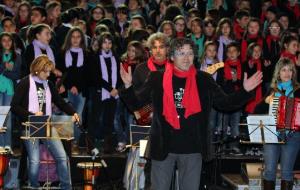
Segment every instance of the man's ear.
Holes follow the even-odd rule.
[[[170,59],[173,63],[174,59],[174,56],[172,56],[174,55],[170,56]]]

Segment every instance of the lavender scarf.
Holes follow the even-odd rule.
[[[116,60],[112,53],[112,51],[106,52],[102,50],[100,56],[99,54],[100,59],[100,63],[102,75],[102,79],[108,82],[108,73],[106,63],[104,58],[110,58],[111,60],[111,67],[112,87],[114,88],[116,87],[117,79],[117,65]],[[102,88],[102,101],[106,99],[110,98],[110,91],[109,93],[106,89]],[[117,97],[114,98],[118,98],[118,95]]]
[[[72,66],[72,62],[73,58],[72,57],[71,52],[76,52],[78,54],[77,63],[77,67],[81,67],[83,64],[83,52],[82,48],[70,48],[70,49],[66,51],[65,58],[65,64],[66,68],[70,68],[68,67]]]
[[[51,48],[48,44],[44,44],[41,42],[35,39],[32,43],[34,47],[34,56],[35,58],[40,55],[42,54],[42,53],[41,49],[45,50],[47,54],[47,55],[51,61],[55,64],[55,60],[53,52]]]
[[[36,76],[29,75],[29,80],[30,84],[29,89],[29,98],[28,111],[34,113],[41,111],[43,110],[39,109],[43,107],[43,105],[39,105],[38,99],[37,90],[35,82],[42,83],[46,92],[45,99],[46,97],[46,115],[52,115],[51,100],[51,94],[50,90],[48,86],[48,81],[46,80],[41,80]]]
[[[224,50],[224,45],[228,45],[230,43],[234,41],[230,39],[225,39],[223,35],[219,37],[219,41],[218,54],[218,60],[221,61],[225,61],[223,60]]]
[[[206,67],[212,66],[215,62],[216,61],[208,58],[205,58],[203,63],[201,65],[200,70],[202,71],[204,71],[208,68]],[[217,75],[217,72],[215,72],[212,76],[216,82]]]

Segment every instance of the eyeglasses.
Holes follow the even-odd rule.
[[[279,29],[281,27],[276,26],[278,27],[273,26],[275,27],[268,27],[271,29]]]
[[[175,52],[175,56],[182,57],[189,56],[187,57],[194,56],[194,54],[191,50],[191,52]]]

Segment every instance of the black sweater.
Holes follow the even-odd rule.
[[[246,103],[252,95],[243,89],[233,94],[229,95],[225,94],[221,88],[216,83],[212,77],[209,74],[199,71],[196,77],[201,106],[202,111],[189,117],[188,120],[190,119],[194,120],[195,126],[190,127],[195,127],[195,134],[196,140],[195,145],[202,154],[203,158],[206,160],[212,159],[213,153],[211,131],[208,126],[208,122],[209,114],[213,105],[223,110],[228,110],[236,109]],[[162,114],[163,110],[163,88],[162,84],[163,78],[163,72],[152,72],[151,73],[142,88],[136,93],[133,87],[126,89],[120,89],[120,95],[129,107],[131,110],[137,103],[137,101],[147,101],[151,100],[153,107],[153,116],[150,137],[150,155],[153,160],[164,160],[170,151],[168,148],[168,142],[170,142],[169,129],[171,127]]]
[[[34,115],[35,114],[28,111],[29,97],[29,88],[30,84],[29,80],[29,76],[28,76],[24,78],[18,83],[18,84],[11,102],[11,111],[15,114],[20,118],[21,122],[24,122],[28,120],[28,116],[30,115]],[[59,95],[56,89],[53,84],[49,81],[48,80],[49,89],[50,87],[51,97],[51,102],[58,106],[61,110],[65,112],[69,115],[74,115],[75,111],[71,105],[65,102],[63,98]]]
[[[66,73],[66,77],[63,83],[67,90],[69,90],[74,86],[76,87],[79,93],[81,92],[85,92],[87,80],[88,73],[87,72],[87,67],[88,61],[90,58],[88,54],[86,53],[85,52],[83,60],[84,58],[83,64],[81,67],[77,67],[77,65],[78,53],[74,52],[71,52],[72,60],[72,64],[71,66],[67,68],[65,64],[65,53],[60,54],[60,58],[59,65],[56,67],[64,73]]]

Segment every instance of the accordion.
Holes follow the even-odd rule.
[[[278,98],[275,97],[270,105],[269,114],[271,113],[275,118],[277,129],[279,130],[283,129],[295,131],[300,131],[300,98],[292,98],[284,96],[282,96]]]

